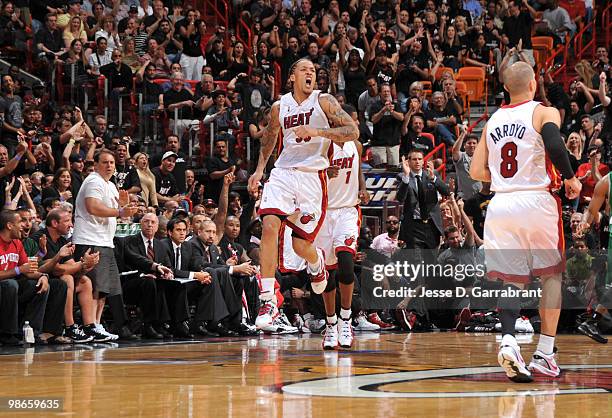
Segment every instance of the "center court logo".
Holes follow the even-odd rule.
[[[518,390],[524,386],[511,385],[513,390],[510,395],[507,391],[487,391],[487,382],[497,375],[501,376],[499,381],[508,382],[500,368],[495,366],[426,370],[359,375],[320,379],[289,384],[282,387],[282,393],[306,396],[369,398],[471,398],[491,397],[563,395],[574,394],[606,394],[612,392],[612,363],[602,365],[569,365],[561,366],[567,376],[571,371],[574,376],[567,377],[566,387],[559,389],[557,383],[553,385],[548,381],[543,382],[544,386],[539,386],[537,382],[529,386],[530,389]],[[392,384],[412,382],[421,380],[444,379],[454,379],[471,381],[481,380],[483,384],[480,388],[469,385],[463,385],[464,389],[459,389],[452,392],[441,392],[393,391]],[[588,379],[581,379],[581,373],[595,371],[594,376],[590,374]],[[384,392],[378,388],[385,386]]]

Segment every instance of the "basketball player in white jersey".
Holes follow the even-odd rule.
[[[318,294],[322,293],[327,285],[328,274],[325,268],[325,256],[323,251],[315,247],[313,243],[326,215],[327,207],[327,182],[325,170],[329,167],[329,160],[331,140],[341,143],[356,140],[359,136],[359,130],[352,118],[342,109],[334,97],[314,89],[316,82],[316,71],[313,63],[307,59],[300,59],[291,67],[289,78],[293,85],[292,92],[284,95],[272,105],[269,124],[263,131],[258,166],[249,180],[249,190],[256,190],[263,175],[265,166],[274,149],[281,129],[283,134],[283,148],[264,188],[259,212],[263,219],[261,246],[261,297],[263,304],[256,321],[256,326],[265,331],[274,331],[274,322],[278,315],[274,291],[275,275],[278,259],[278,236],[283,221],[293,230],[292,246],[297,255],[306,260],[308,273],[311,277],[313,291]]]
[[[353,340],[353,333],[351,313],[352,297],[354,285],[354,261],[361,222],[360,203],[367,204],[370,199],[360,167],[362,144],[356,141],[342,144],[332,144],[334,152],[328,172],[328,212],[314,244],[326,252],[326,268],[329,273],[329,279],[323,297],[326,313],[326,327],[322,344],[323,349],[351,348]],[[279,263],[282,272],[299,272],[305,268],[305,261],[296,255],[291,246],[291,237],[286,231],[281,239],[281,247]],[[336,313],[336,288],[340,289],[340,319]]]
[[[328,213],[314,244],[323,248],[326,254],[326,268],[330,273],[330,278],[323,294],[326,316],[326,327],[322,345],[324,350],[334,350],[339,346],[343,348],[351,348],[353,341],[353,333],[351,313],[352,297],[354,285],[354,257],[356,253],[361,221],[360,203],[367,204],[370,197],[365,187],[365,180],[360,170],[362,145],[357,141],[342,144],[332,143],[333,153],[330,170],[334,167],[337,171],[328,183]],[[340,318],[336,313],[336,287],[340,290]]]
[[[494,113],[485,128],[472,160],[470,175],[475,180],[490,182],[495,195],[488,207],[484,228],[485,254],[489,279],[503,279],[505,293],[498,301],[503,336],[497,360],[510,379],[516,382],[529,382],[533,380],[532,371],[555,377],[561,373],[554,356],[554,343],[561,306],[561,275],[564,268],[564,246],[560,200],[550,192],[561,185],[555,168],[563,175],[567,197],[573,199],[579,195],[581,184],[574,175],[559,131],[560,117],[558,110],[533,101],[537,85],[532,68],[527,63],[519,62],[512,65],[504,74],[504,87],[510,94],[511,102]],[[514,335],[515,322],[520,312],[520,289],[524,289],[532,276],[540,278],[542,291],[540,314],[542,321],[540,340],[528,368],[523,359]]]

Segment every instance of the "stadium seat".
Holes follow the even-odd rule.
[[[436,72],[435,75],[435,79],[436,81],[440,80],[441,77],[443,73],[448,71],[453,72],[452,68],[443,66],[440,66]]]
[[[531,38],[533,47],[533,51],[536,64],[539,70],[545,68],[545,64],[547,60],[553,51],[553,38],[548,36],[536,36]]]
[[[465,83],[467,94],[469,96],[469,100],[476,102],[480,102],[486,99],[485,91],[486,89],[486,76],[485,69],[481,67],[461,67],[459,70],[456,80]]]
[[[471,110],[467,86],[465,82],[461,81],[456,81],[456,91],[459,96],[462,100],[464,105],[464,113],[465,117],[469,118]]]

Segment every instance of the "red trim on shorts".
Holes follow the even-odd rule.
[[[327,180],[326,170],[319,170],[318,172],[319,178],[321,182],[322,193],[321,208],[321,215],[313,232],[308,233],[287,219],[286,223],[293,231],[299,238],[303,239],[312,243],[315,239],[319,231],[323,224],[326,215],[328,199]]]
[[[351,253],[354,257],[356,255],[356,251],[352,248],[347,246],[340,246],[336,248],[335,249],[335,254],[337,254],[342,251]]]
[[[338,268],[338,264],[336,263],[332,265],[327,265],[325,266],[326,270],[330,271],[332,270],[336,270]]]
[[[562,261],[561,261],[556,265],[544,268],[538,269],[534,269],[532,272],[533,276],[540,276],[545,275],[562,273],[565,269],[565,257],[563,257]]]
[[[527,103],[531,101],[532,100],[527,100],[514,104],[509,104],[501,106],[502,109],[510,108],[514,108],[522,105]]]
[[[531,279],[531,275],[520,275],[508,274],[497,271],[491,271],[486,273],[489,280],[500,279],[505,282],[516,283],[529,283]]]
[[[288,214],[279,209],[275,208],[267,208],[263,209],[259,209],[258,212],[258,216],[267,215],[269,215],[289,216]]]
[[[561,256],[561,261],[557,265],[535,270],[533,272],[534,275],[549,274],[561,273],[561,272],[565,271],[566,261],[564,232],[562,216],[562,204],[561,200],[559,196],[551,193],[556,202],[557,206],[558,216],[557,227],[559,240],[558,241],[557,248]]]

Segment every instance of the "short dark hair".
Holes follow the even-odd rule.
[[[312,63],[312,60],[309,59],[305,57],[297,60],[291,65],[288,74],[290,75],[294,73],[295,69],[299,63],[307,61]]]
[[[59,222],[61,219],[62,215],[63,215],[70,212],[64,208],[58,208],[51,210],[47,215],[45,221],[45,226],[46,224],[47,228],[50,226],[52,221]]]
[[[169,231],[173,231],[176,225],[180,223],[184,224],[185,228],[188,228],[187,223],[184,218],[174,217],[167,223],[167,230]]]
[[[42,202],[43,208],[51,208],[56,203],[54,202],[59,202],[59,198],[53,197],[49,197],[42,200]]]
[[[0,230],[5,230],[8,224],[9,223],[16,222],[15,216],[19,214],[15,210],[5,209],[0,212]]]
[[[409,151],[408,155],[409,159],[411,155],[417,153],[421,154],[422,157],[424,157],[424,153],[423,151],[419,149],[414,148]]]
[[[452,225],[450,226],[448,226],[444,231],[445,240],[451,233],[459,232],[459,230],[456,226]]]
[[[114,160],[115,156],[114,153],[110,150],[106,148],[103,148],[101,149],[95,153],[94,158],[94,162],[97,163],[98,163],[101,156],[101,155],[106,154],[107,154],[113,157]]]

